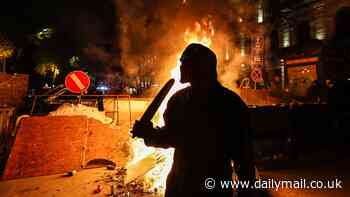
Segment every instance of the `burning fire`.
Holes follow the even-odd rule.
[[[153,155],[159,158],[160,157],[162,158],[160,162],[150,171],[145,175],[145,181],[148,185],[148,189],[151,191],[157,190],[163,193],[165,190],[166,183],[166,179],[172,167],[173,161],[174,148],[164,149],[149,147],[147,147],[141,139],[134,139],[132,144],[134,152],[134,159],[129,163],[131,164],[136,163],[146,157]],[[208,19],[204,19],[200,22],[195,22],[194,27],[190,28],[187,28],[184,34],[184,40],[186,44],[195,43],[199,43],[204,45],[210,47],[212,43],[212,38],[215,34],[213,23]],[[167,103],[173,94],[182,89],[190,85],[188,84],[182,84],[180,81],[180,54],[178,56],[177,64],[175,68],[171,70],[171,77],[175,79],[175,83],[160,107],[159,111],[159,115],[152,121],[158,126],[164,126],[164,122],[163,115],[166,109]]]
[[[204,45],[208,47],[212,44],[212,38],[215,34],[215,30],[213,26],[213,24],[210,19],[204,19],[203,18],[202,23],[198,22],[195,22],[194,27],[194,29],[188,28],[186,29],[184,37],[184,41],[188,44],[193,43],[199,43]]]

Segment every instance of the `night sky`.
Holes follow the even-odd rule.
[[[96,1],[86,1],[80,0],[70,1],[68,0],[52,1],[34,0],[36,1],[24,1],[20,3],[12,1],[9,1],[5,7],[3,7],[1,20],[2,24],[1,30],[9,35],[7,36],[19,36],[37,31],[39,29],[48,26],[56,28],[62,28],[58,31],[73,31],[72,33],[81,27],[78,23],[83,23],[83,22],[92,24],[98,22],[104,34],[114,34],[115,32],[116,19],[115,6],[113,1],[103,1],[96,3]],[[87,20],[94,18],[95,21]],[[86,21],[82,20],[86,19]]]
[[[118,37],[118,26],[115,5],[112,0],[106,1],[89,1],[77,0],[71,1],[67,0],[51,1],[36,0],[34,1],[23,1],[19,4],[18,1],[8,1],[7,5],[2,7],[1,27],[0,32],[4,34],[13,42],[16,47],[16,54],[8,64],[8,72],[14,72],[31,73],[38,59],[37,54],[47,54],[55,57],[60,64],[67,64],[68,57],[77,56],[82,57],[82,64],[89,65],[89,69],[93,71],[104,71],[100,57],[101,55],[91,50],[87,52],[86,49],[92,46],[99,49],[99,53],[114,54],[118,54],[118,46],[113,44]],[[40,46],[34,44],[30,41],[29,37],[44,28],[53,28],[54,33],[51,39],[40,44]],[[119,65],[113,65],[117,70]],[[17,51],[21,51],[20,55]]]

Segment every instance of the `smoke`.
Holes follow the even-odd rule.
[[[175,67],[179,56],[188,43],[185,38],[188,30],[194,33],[199,23],[203,31],[209,28],[208,22],[212,24],[214,31],[212,35],[210,31],[206,32],[212,41],[210,48],[214,50],[218,57],[218,66],[219,80],[225,85],[232,88],[235,87],[235,81],[238,77],[241,61],[245,60],[240,55],[240,47],[237,35],[244,34],[251,34],[251,28],[240,25],[240,18],[250,20],[254,8],[250,5],[239,1],[229,0],[216,1],[214,0],[177,0],[173,1],[155,0],[127,0],[129,1],[115,0],[116,10],[119,14],[119,47],[121,51],[120,57],[120,61],[125,73],[128,77],[133,77],[145,75],[152,75],[158,82],[162,82],[169,78],[170,70]]]
[[[56,35],[60,36],[59,46],[55,48],[62,48],[62,54],[66,55],[67,59],[73,56],[79,56],[82,61],[82,66],[87,67],[92,72],[98,75],[112,71],[115,73],[120,69],[120,60],[118,48],[114,46],[118,34],[116,26],[118,26],[116,19],[117,14],[114,6],[114,2],[108,1],[99,2],[78,0],[76,1],[61,1],[57,3],[60,14],[57,20]]]
[[[97,46],[91,43],[89,43],[87,47],[83,49],[84,54],[90,58],[90,60],[95,61],[99,60],[100,61],[105,65],[109,66],[113,59],[113,57],[110,53],[106,52],[103,48]]]

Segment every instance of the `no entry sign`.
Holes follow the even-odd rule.
[[[81,71],[73,71],[66,76],[65,81],[65,85],[68,90],[74,93],[79,93],[83,92],[89,88],[90,83],[90,79],[88,75],[85,72]]]
[[[254,68],[251,72],[251,77],[254,82],[258,83],[262,83],[264,81],[263,78],[262,74],[263,76],[261,69],[257,68]]]

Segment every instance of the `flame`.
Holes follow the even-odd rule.
[[[194,23],[194,27],[191,29],[192,28],[187,28],[184,35],[184,40],[187,44],[194,43],[199,43],[204,45],[208,47],[210,47],[212,43],[212,38],[215,34],[215,30],[213,26],[213,24],[210,19],[203,19],[201,23],[197,21]]]
[[[156,190],[162,193],[165,191],[166,185],[166,179],[171,169],[173,162],[174,148],[164,149],[149,147],[145,145],[142,139],[134,139],[132,143],[133,148],[134,152],[134,159],[129,163],[135,163],[152,154],[160,156],[163,158],[162,162],[145,175],[145,180],[149,186],[148,190],[152,191]],[[209,19],[205,19],[200,22],[195,22],[193,28],[187,28],[184,34],[184,40],[187,45],[191,43],[199,43],[204,45],[210,47],[212,43],[212,38],[215,34],[215,31],[213,27],[213,23]],[[168,101],[176,92],[190,85],[188,84],[182,84],[180,81],[181,76],[180,73],[180,55],[178,55],[177,63],[175,67],[171,71],[171,77],[175,79],[175,83],[174,85],[161,105],[159,111],[159,115],[153,121],[158,127],[164,126],[164,122],[163,115],[166,109]]]
[[[229,49],[230,48],[226,47],[225,54],[225,61],[229,61],[230,60],[230,56]]]

